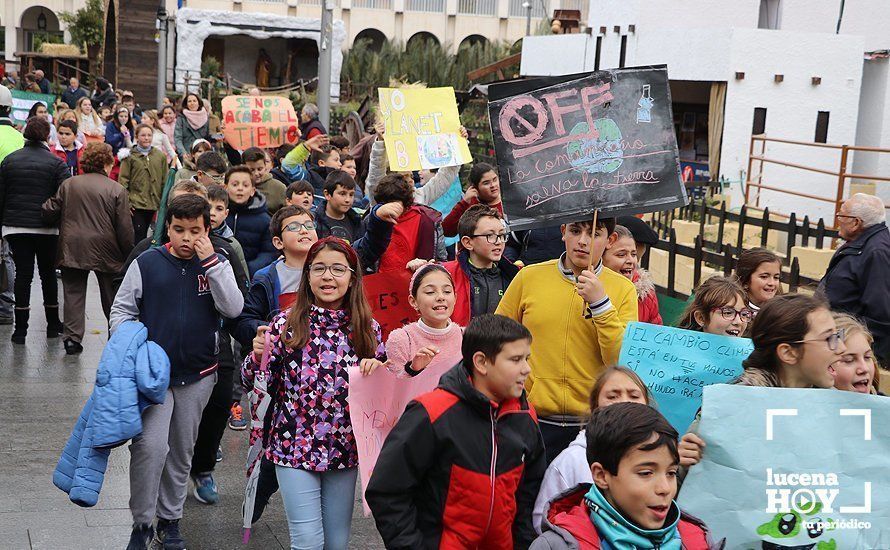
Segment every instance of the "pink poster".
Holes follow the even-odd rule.
[[[357,367],[350,367],[349,372],[350,382],[348,400],[353,428],[358,450],[359,468],[362,490],[362,498],[365,516],[370,516],[370,511],[364,499],[364,493],[381,449],[386,438],[411,400],[436,388],[440,377],[454,365],[441,362],[411,378],[397,378],[384,366],[379,367],[370,376],[362,376]]]

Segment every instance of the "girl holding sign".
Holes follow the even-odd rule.
[[[454,309],[456,300],[453,281],[448,271],[439,264],[426,263],[417,269],[411,279],[409,304],[420,313],[420,319],[391,332],[386,343],[388,361],[386,367],[398,377],[403,378],[416,375],[424,369],[442,367],[442,373],[462,360],[461,348],[462,338],[462,328],[450,319]]]
[[[324,238],[309,249],[296,301],[293,307],[275,317],[270,326],[259,326],[251,353],[241,367],[245,383],[251,384],[257,372],[268,370],[272,400],[271,428],[265,456],[274,463],[289,525],[292,548],[322,548],[337,550],[347,549],[354,503],[358,458],[347,402],[349,387],[348,367],[360,366],[363,373],[369,373],[380,365],[385,358],[379,325],[374,321],[362,288],[362,272],[357,255],[349,245],[337,238]],[[267,364],[263,361],[264,353],[270,354]]]
[[[779,296],[769,301],[755,318],[751,330],[751,338],[755,348],[743,363],[744,371],[735,384],[747,386],[797,388],[832,388],[835,384],[836,370],[847,350],[844,340],[844,331],[839,329],[827,305],[816,298],[800,294]],[[682,438],[679,446],[681,465],[686,467],[699,463],[706,444],[696,433],[697,421]]]

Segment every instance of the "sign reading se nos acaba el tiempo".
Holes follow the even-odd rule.
[[[497,157],[504,211],[512,229],[526,229],[585,219],[597,210],[602,217],[670,209],[686,204],[687,198],[680,176],[677,146],[674,130],[667,70],[664,66],[599,71],[568,80],[545,78],[490,85],[489,113]]]

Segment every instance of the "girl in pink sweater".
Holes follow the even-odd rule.
[[[398,377],[403,378],[414,376],[426,368],[430,368],[444,372],[462,360],[461,350],[462,336],[461,327],[450,320],[456,301],[453,282],[447,270],[440,265],[430,263],[423,265],[416,270],[409,285],[409,302],[420,314],[419,320],[391,332],[386,342],[387,368]]]

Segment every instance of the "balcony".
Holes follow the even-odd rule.
[[[547,16],[549,12],[549,2],[546,0],[509,0],[509,9],[508,13],[509,17],[526,17],[528,12],[524,4],[529,1],[532,4],[531,15],[533,19],[541,19]]]
[[[493,16],[496,14],[497,4],[497,0],[459,0],[458,7],[458,13],[461,14],[487,16]]]
[[[393,5],[392,0],[352,0],[352,8],[365,8],[370,9],[393,10]]]

